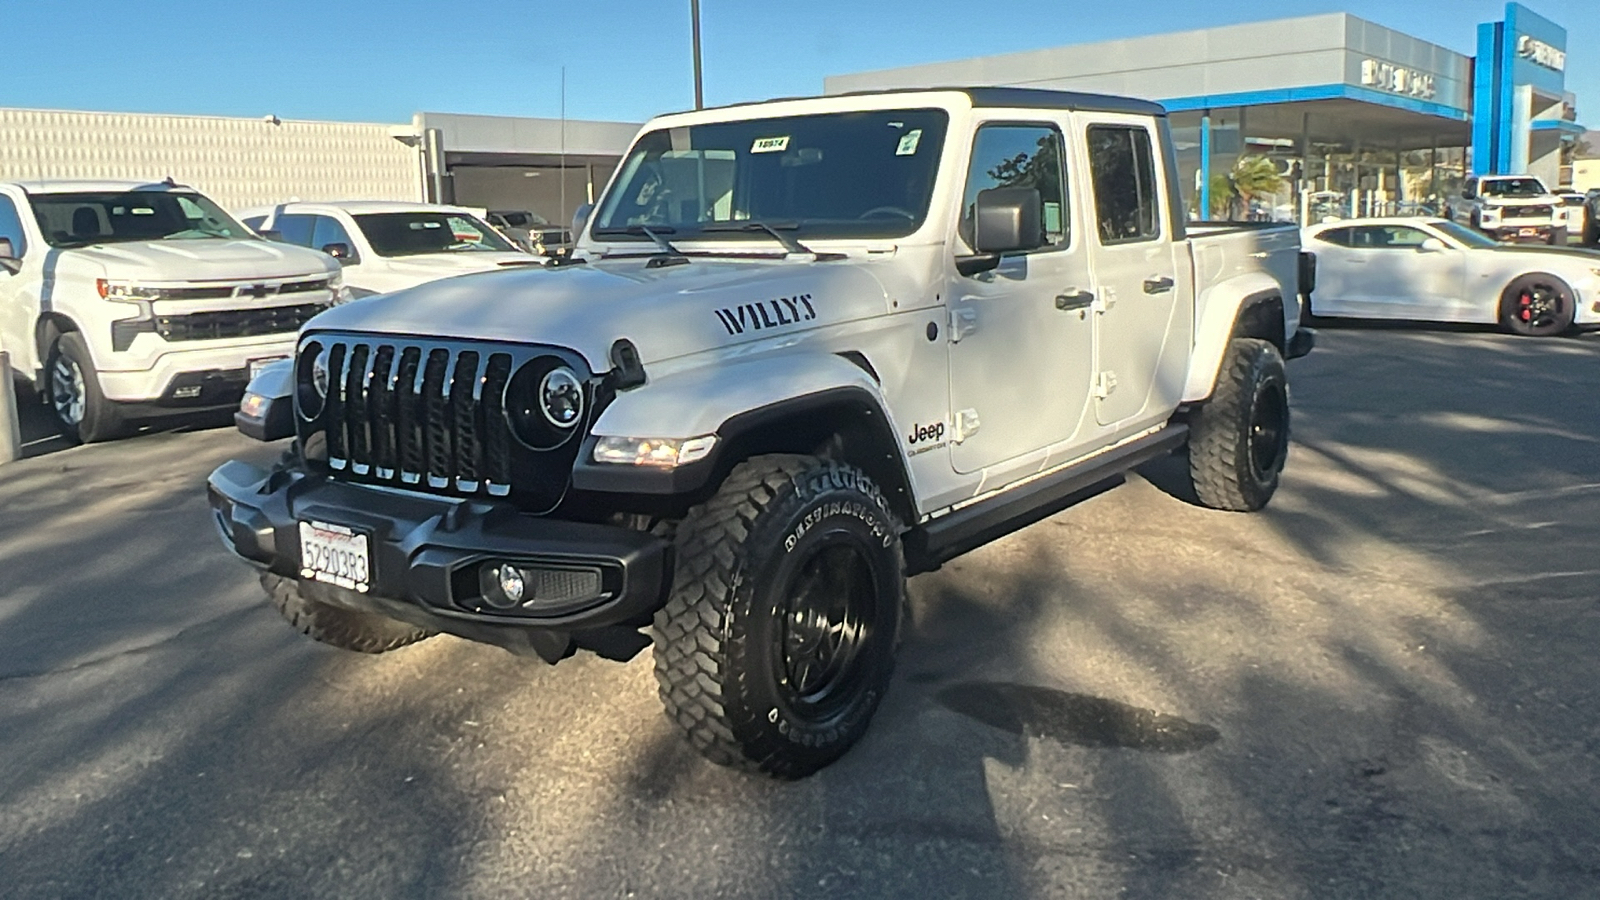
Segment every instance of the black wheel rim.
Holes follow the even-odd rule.
[[[878,601],[874,576],[866,554],[848,535],[840,534],[826,538],[795,566],[781,600],[778,655],[781,662],[778,674],[779,688],[792,710],[813,721],[827,718],[849,707],[865,682],[868,644],[872,641]]]
[[[1288,412],[1287,396],[1283,384],[1273,381],[1258,386],[1248,426],[1248,447],[1253,473],[1258,480],[1266,480],[1272,477],[1281,466],[1286,452]]]
[[[1545,330],[1555,326],[1559,321],[1562,310],[1562,300],[1560,292],[1552,285],[1541,283],[1536,283],[1522,289],[1517,296],[1514,314],[1519,324],[1524,328],[1531,331]]]

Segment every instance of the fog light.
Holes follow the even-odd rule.
[[[521,605],[527,592],[526,578],[522,570],[515,566],[507,564],[494,564],[483,567],[481,581],[483,600],[490,606],[500,609],[508,609]]]
[[[174,399],[191,399],[199,397],[201,393],[201,386],[197,385],[177,387],[173,393]]]

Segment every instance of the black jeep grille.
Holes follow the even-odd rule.
[[[168,341],[180,341],[222,339],[259,336],[296,332],[310,319],[329,307],[324,302],[297,305],[158,316],[155,323],[158,334]]]
[[[564,439],[537,451],[517,438],[505,411],[505,393],[514,373],[524,366],[568,366],[588,386],[593,382],[583,360],[568,351],[516,345],[445,343],[427,340],[392,340],[312,334],[302,341],[296,366],[300,436],[309,448],[318,433],[326,440],[326,469],[337,478],[461,496],[514,497],[529,506],[552,507],[564,495],[579,445],[594,414],[594,388],[586,388],[586,415]],[[310,355],[325,352],[328,390],[319,415],[307,419],[304,405],[316,377]]]

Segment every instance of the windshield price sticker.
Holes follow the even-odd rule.
[[[913,129],[900,138],[895,152],[895,156],[906,156],[915,154],[922,135],[922,129]]]
[[[301,576],[363,593],[368,592],[370,585],[370,557],[368,536],[343,526],[317,522],[300,521],[299,528],[301,551]]]
[[[753,142],[750,153],[756,153],[782,152],[787,149],[790,137],[786,136],[758,138]]]

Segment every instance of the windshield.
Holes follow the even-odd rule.
[[[1517,197],[1522,196],[1540,196],[1547,193],[1545,186],[1536,178],[1512,178],[1503,179],[1486,180],[1482,182],[1482,193],[1489,196]]]
[[[46,194],[32,194],[29,198],[45,240],[54,248],[71,248],[115,242],[219,238],[232,239],[256,238],[253,234],[207,198],[197,193],[135,190],[122,191]]]
[[[915,109],[825,114],[717,123],[654,131],[642,136],[630,151],[594,222],[595,237],[614,237],[637,225],[682,240],[710,233],[743,235],[718,224],[756,221],[818,237],[857,238],[899,238],[916,231],[927,215],[948,119],[944,110]]]
[[[1498,242],[1469,227],[1450,221],[1440,220],[1429,223],[1432,227],[1471,249],[1491,249],[1501,246]]]
[[[427,254],[469,252],[518,252],[516,248],[484,222],[470,215],[456,213],[409,212],[357,215],[353,217],[377,255],[393,257]]]

